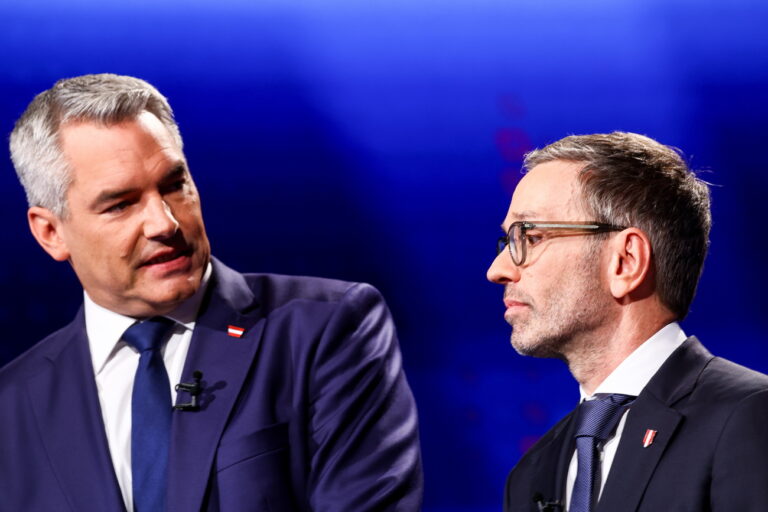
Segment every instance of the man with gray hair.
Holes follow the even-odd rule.
[[[28,221],[33,237],[53,259],[70,263],[84,290],[84,304],[73,321],[0,370],[0,511],[143,512],[178,511],[418,511],[421,503],[422,481],[415,404],[403,372],[393,322],[381,295],[369,285],[320,279],[235,272],[211,256],[197,191],[182,151],[182,139],[167,100],[150,84],[132,77],[102,74],[62,80],[36,97],[15,125],[10,142],[12,160],[29,202]]]
[[[497,256],[488,270],[488,280],[504,286],[505,319],[513,328],[510,342],[520,354],[563,359],[580,386],[581,403],[537,442],[510,472],[505,489],[505,511],[752,511],[765,510],[768,499],[768,377],[711,355],[695,337],[686,337],[678,323],[686,316],[695,293],[707,250],[711,220],[709,192],[674,149],[635,133],[615,133],[567,137],[525,156],[526,173],[515,190],[498,245]]]

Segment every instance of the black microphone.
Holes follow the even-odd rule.
[[[198,397],[201,393],[203,388],[201,381],[203,374],[200,370],[195,370],[192,375],[193,379],[193,383],[187,383],[181,382],[175,386],[175,391],[183,391],[189,393],[191,402],[174,405],[174,409],[185,411],[196,411],[200,409],[198,401]]]
[[[539,492],[535,492],[532,497],[533,502],[537,505],[539,512],[558,512],[563,510],[564,506],[560,501],[546,501],[543,495]]]

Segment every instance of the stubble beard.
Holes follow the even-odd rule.
[[[603,323],[610,300],[607,292],[601,289],[599,277],[599,266],[592,251],[588,252],[572,271],[560,273],[561,278],[541,293],[536,303],[526,300],[530,307],[526,315],[514,320],[511,336],[511,344],[520,355],[544,358],[555,358],[569,361],[569,355],[577,351],[584,357],[591,347],[600,342],[592,335]]]

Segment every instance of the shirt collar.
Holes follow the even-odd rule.
[[[136,322],[135,318],[117,313],[96,304],[84,290],[84,309],[86,330],[94,371],[98,375],[117,350],[122,347],[121,338],[126,329]],[[200,287],[194,294],[165,316],[188,330],[194,330],[196,318],[212,272],[212,266],[209,262],[202,278]]]
[[[623,361],[614,370],[597,388],[592,396],[587,395],[584,390],[580,387],[581,400],[589,399],[597,393],[618,393],[637,397],[653,376],[673,352],[684,342],[687,337],[677,322],[672,322],[661,329],[638,347]]]

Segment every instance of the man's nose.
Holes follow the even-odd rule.
[[[168,204],[161,198],[152,198],[149,201],[145,210],[144,229],[144,234],[147,239],[161,239],[168,238],[174,235],[178,229],[179,223],[174,216],[172,211]]]
[[[511,256],[506,248],[500,252],[492,262],[487,271],[487,279],[492,282],[504,285],[513,282],[518,282],[520,278],[520,271],[518,266],[513,263]]]

